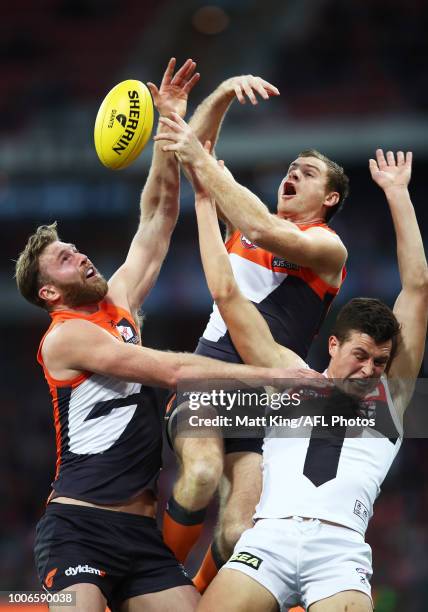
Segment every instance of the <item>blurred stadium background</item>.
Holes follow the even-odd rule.
[[[0,459],[0,590],[38,589],[32,558],[33,527],[40,516],[54,471],[54,435],[48,391],[35,358],[38,342],[47,325],[47,315],[22,301],[13,281],[13,260],[37,225],[58,220],[62,237],[75,242],[107,276],[122,262],[137,223],[139,195],[150,163],[151,144],[132,168],[116,173],[104,169],[96,158],[92,134],[97,108],[106,92],[121,79],[132,78],[158,83],[170,56],[195,59],[202,77],[190,100],[189,113],[222,79],[245,72],[262,76],[281,88],[281,97],[255,106],[234,104],[225,122],[218,150],[237,178],[269,204],[275,205],[277,187],[289,163],[302,148],[315,147],[345,166],[351,181],[351,197],[333,224],[349,249],[348,277],[331,314],[353,295],[377,296],[391,304],[399,289],[394,237],[385,200],[369,176],[367,161],[376,148],[414,150],[415,158],[411,191],[423,236],[428,230],[425,184],[428,168],[428,37],[428,8],[425,0],[263,0],[180,0],[19,0],[2,4],[0,106],[0,227],[1,261],[0,324],[2,337]],[[374,550],[374,587],[378,612],[426,611],[428,596],[428,446],[426,440],[406,440],[383,488],[367,538]],[[147,316],[143,331],[144,344],[164,349],[192,351],[207,319],[211,304],[199,263],[191,190],[183,179],[181,215],[168,256],[155,289],[143,307]],[[311,354],[311,365],[324,368],[327,323]],[[162,489],[164,500],[173,479],[173,460],[166,450]],[[194,568],[204,551],[200,547],[189,563]],[[422,376],[428,372],[426,359]]]

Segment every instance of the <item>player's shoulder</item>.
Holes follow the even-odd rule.
[[[306,236],[312,237],[318,241],[321,240],[326,244],[335,246],[337,250],[341,252],[345,262],[348,254],[346,248],[344,244],[339,235],[326,224],[321,225],[316,225],[310,226],[305,229],[301,228],[305,232]]]
[[[54,358],[67,353],[76,342],[84,342],[88,341],[88,336],[97,331],[98,326],[91,322],[80,318],[71,318],[54,325],[44,338],[41,350],[42,355],[44,359],[49,358]]]

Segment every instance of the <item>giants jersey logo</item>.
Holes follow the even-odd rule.
[[[122,318],[117,324],[116,327],[121,335],[125,343],[139,344],[139,340],[138,335],[136,331],[132,325],[126,318]]]
[[[258,247],[247,239],[245,236],[241,235],[241,242],[242,246],[246,249],[257,249]]]

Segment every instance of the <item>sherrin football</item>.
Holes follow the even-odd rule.
[[[113,87],[106,96],[100,107],[95,121],[94,136],[96,152],[101,162],[107,167],[115,170],[127,167],[137,158],[150,138],[152,130],[154,113],[151,95],[145,84],[140,81],[130,79],[122,82]]]

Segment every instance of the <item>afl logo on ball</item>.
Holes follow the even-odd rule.
[[[258,247],[255,245],[246,238],[245,236],[241,235],[241,242],[243,247],[247,249],[255,249]]]

